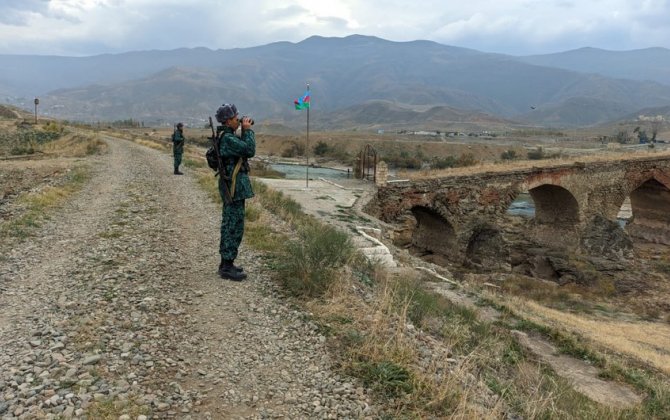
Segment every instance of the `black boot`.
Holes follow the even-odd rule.
[[[235,266],[233,262],[232,261],[228,262],[226,260],[222,260],[218,268],[219,272],[221,271],[225,264],[226,265],[227,264],[232,265],[233,269],[238,272],[242,272],[244,271],[243,267],[239,266]]]
[[[178,167],[174,169],[174,174],[177,175],[182,175],[184,174],[180,172],[178,168]]]
[[[243,280],[248,276],[242,272],[237,270],[235,266],[233,266],[232,261],[223,261],[220,267],[218,272],[221,278],[228,279],[234,281],[241,281]]]

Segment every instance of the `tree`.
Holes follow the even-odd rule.
[[[616,141],[621,144],[625,144],[630,142],[631,137],[627,130],[621,129],[623,130],[619,130],[615,136]],[[639,131],[639,126],[635,129]],[[635,134],[638,131],[634,131]]]
[[[652,135],[651,142],[655,144],[657,136],[660,126],[661,126],[662,119],[661,118],[657,118],[652,121],[651,126],[651,131]]]
[[[638,132],[638,139],[640,144],[644,144],[649,142],[649,140],[645,130],[642,130]]]
[[[324,156],[330,152],[331,148],[327,143],[323,141],[320,141],[314,146],[313,151],[316,156]]]
[[[533,160],[540,160],[544,158],[545,158],[545,153],[542,147],[538,147],[534,150],[527,151],[527,155],[528,159]]]

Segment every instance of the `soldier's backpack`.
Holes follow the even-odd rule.
[[[207,164],[212,170],[217,171],[219,170],[219,166],[217,156],[216,150],[215,150],[214,146],[210,146],[207,151],[205,156],[207,161]],[[218,145],[218,140],[217,143]]]
[[[213,130],[212,133],[212,146],[209,147],[205,155],[208,166],[213,170],[218,172],[220,168],[219,167],[219,160],[217,156],[217,150],[219,149],[220,139],[221,133],[223,129],[221,126],[217,126],[215,135]],[[210,125],[211,123],[211,116],[210,118]]]

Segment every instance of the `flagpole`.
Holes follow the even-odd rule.
[[[311,104],[311,96],[310,98],[310,102],[308,107],[307,108],[307,129],[306,134],[307,132],[306,139],[306,188],[309,188],[309,115]],[[307,92],[309,95],[309,83],[307,83]]]

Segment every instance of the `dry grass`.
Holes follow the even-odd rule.
[[[401,171],[397,174],[399,178],[422,179],[478,174],[485,172],[501,172],[514,171],[536,167],[539,168],[552,167],[566,165],[571,165],[577,162],[591,163],[602,162],[626,160],[639,160],[653,158],[670,158],[670,151],[662,151],[644,150],[642,151],[627,151],[629,152],[618,151],[575,157],[575,156],[556,159],[530,160],[511,161],[500,163],[481,163],[476,165],[465,167],[452,168],[441,170],[430,170],[417,172]]]
[[[343,371],[357,377],[369,388],[373,389],[384,402],[388,416],[395,418],[430,418],[436,416],[442,418],[498,418],[502,414],[500,402],[486,408],[478,403],[479,392],[487,392],[481,383],[470,383],[474,357],[466,357],[455,367],[448,347],[407,325],[407,321],[413,302],[405,287],[378,268],[374,272],[373,296],[366,300],[357,290],[359,281],[352,275],[341,275],[324,300],[306,302],[309,310],[317,317],[318,322],[330,329],[337,339]]]
[[[510,413],[526,418],[596,418],[601,419],[644,418],[646,407],[620,411],[599,405],[575,391],[570,384],[525,353],[507,329],[482,321],[471,311],[421,289],[421,284],[414,279],[388,277],[382,270],[376,270],[370,297],[366,298],[356,289],[360,287],[355,276],[341,276],[324,300],[307,302],[308,309],[332,336],[331,342],[336,343],[343,371],[357,377],[377,393],[391,418],[500,418]]]
[[[41,148],[43,152],[53,156],[66,157],[84,157],[90,155],[102,153],[107,150],[107,145],[96,136],[75,134],[73,135],[68,135],[52,142],[46,144]]]
[[[133,141],[141,145],[151,148],[155,150],[163,151],[163,152],[171,150],[171,146],[167,143],[155,140],[149,139],[138,138],[134,138]]]
[[[17,199],[17,203],[24,209],[17,218],[0,223],[0,235],[11,237],[22,238],[31,234],[34,228],[39,227],[42,221],[48,213],[48,211],[61,205],[73,194],[81,189],[90,176],[88,168],[82,167],[77,167],[67,174],[65,180],[61,186],[49,186],[39,191],[26,194],[21,196]]]
[[[117,420],[120,416],[125,415],[129,416],[129,418],[134,419],[141,415],[148,415],[152,412],[147,405],[142,405],[136,398],[131,398],[127,400],[110,399],[99,401],[94,401],[87,410],[88,417],[93,419],[108,420]]]
[[[670,375],[670,325],[659,323],[603,320],[583,315],[576,315],[549,308],[531,301],[516,298],[506,302],[509,307],[534,322],[549,325],[555,328],[571,330],[576,332],[586,339],[613,351],[630,356],[643,363],[648,364]]]

